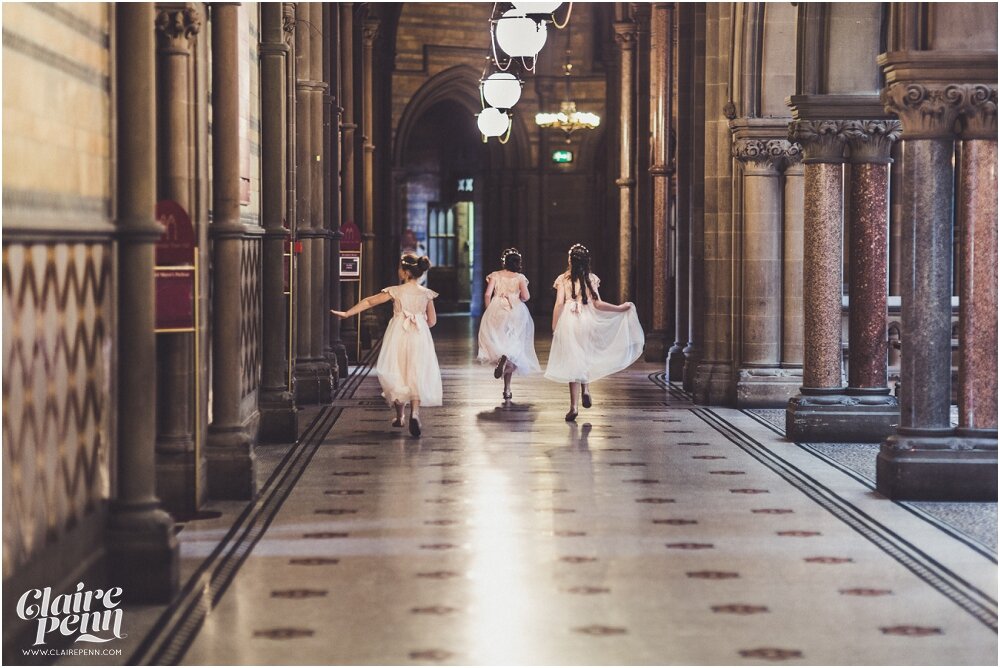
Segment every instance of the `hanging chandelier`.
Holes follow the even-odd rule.
[[[554,128],[563,131],[566,136],[566,143],[570,143],[570,135],[579,130],[589,130],[597,128],[600,123],[600,116],[590,112],[578,111],[576,103],[572,98],[570,92],[570,79],[573,66],[571,62],[570,31],[567,30],[566,62],[564,66],[565,98],[561,103],[559,112],[545,112],[537,113],[535,119],[536,124],[542,128]]]

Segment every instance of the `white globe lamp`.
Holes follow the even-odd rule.
[[[484,100],[491,106],[500,109],[510,109],[520,100],[522,83],[514,74],[503,72],[498,72],[491,75],[481,82],[481,88]]]
[[[504,135],[510,126],[510,117],[496,108],[490,107],[486,107],[478,116],[477,124],[482,134],[486,137],[500,137]]]
[[[508,56],[530,58],[535,57],[545,44],[547,33],[545,22],[538,23],[524,15],[521,10],[511,9],[504,13],[496,22],[495,35],[497,44]]]

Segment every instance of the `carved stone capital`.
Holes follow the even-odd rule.
[[[635,48],[637,33],[636,23],[629,21],[621,21],[613,23],[615,41],[619,48],[623,50],[631,50]]]
[[[282,3],[282,26],[284,41],[289,44],[293,42],[296,25],[296,3],[286,3]]]
[[[732,156],[742,162],[750,164],[759,169],[777,174],[788,165],[797,161],[801,158],[801,147],[797,144],[786,139],[768,139],[749,138],[735,140],[732,147]]]
[[[788,139],[801,145],[804,163],[839,163],[844,162],[844,152],[847,140],[846,129],[847,121],[831,120],[800,120],[789,123],[789,130]]]
[[[846,132],[851,162],[859,163],[880,163],[887,164],[892,162],[890,155],[893,143],[898,140],[901,132],[901,123],[897,120],[861,120],[847,122]]]
[[[193,44],[202,24],[201,14],[194,7],[180,7],[176,8],[162,9],[158,12],[155,22],[155,27],[159,44],[162,49],[187,51]]]
[[[364,41],[366,47],[371,46],[379,34],[380,24],[381,22],[379,18],[369,17],[364,19],[362,27],[362,34]]]
[[[962,89],[963,101],[960,111],[961,129],[961,138],[966,139],[997,139],[997,86],[993,84],[966,84],[957,87]]]
[[[902,122],[903,139],[942,139],[954,137],[956,124],[967,96],[966,89],[974,85],[963,85],[936,83],[923,83],[904,82],[890,84],[882,90],[882,102],[886,109],[897,114]]]

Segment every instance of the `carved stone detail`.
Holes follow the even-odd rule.
[[[806,120],[790,122],[788,140],[799,143],[804,156],[803,162],[829,162],[838,163],[844,161],[844,151],[847,141],[846,128],[848,121],[820,120]]]
[[[893,83],[882,90],[881,99],[886,110],[898,115],[902,122],[904,139],[943,139],[952,137],[955,133],[956,123],[972,88],[978,86],[974,84],[951,84]]]
[[[961,135],[963,139],[997,139],[997,86],[992,84],[968,84],[960,86],[964,97],[960,112],[962,127]]]
[[[296,3],[283,3],[282,8],[282,27],[284,35],[284,41],[290,44],[294,39],[294,35],[296,27]]]
[[[788,165],[798,161],[801,156],[801,147],[797,144],[786,139],[765,139],[749,138],[735,140],[732,147],[732,154],[734,158],[743,162],[752,164],[759,168],[780,171]]]
[[[175,9],[164,9],[159,12],[156,18],[155,27],[160,42],[163,47],[170,49],[182,49],[186,50],[192,46],[194,39],[200,30],[202,22],[200,13],[193,6]]]
[[[893,143],[900,138],[901,130],[901,123],[897,120],[860,120],[858,121],[848,121],[845,128],[851,161],[859,163],[891,163],[890,153]]]
[[[620,21],[614,23],[614,35],[615,41],[619,48],[625,50],[631,50],[635,48],[637,33],[637,28],[635,23],[630,21]]]
[[[380,26],[380,20],[377,18],[370,17],[365,19],[363,23],[362,34],[364,41],[366,47],[371,46],[376,38],[378,37]]]
[[[727,100],[724,106],[722,111],[724,116],[729,120],[734,120],[737,116],[737,110],[735,104],[733,100]]]

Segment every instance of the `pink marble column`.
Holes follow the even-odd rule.
[[[996,86],[970,86],[967,105],[963,110],[963,123],[958,201],[963,252],[959,269],[960,294],[959,389],[959,431],[965,435],[991,439],[995,446],[997,437],[998,387],[996,357],[998,345],[997,312],[998,210]]]
[[[892,144],[898,137],[900,124],[895,120],[849,121],[847,132],[852,165],[849,187],[850,234],[849,323],[849,364],[848,395],[888,395],[887,376],[888,218],[889,163]],[[887,436],[892,426],[886,423]]]

